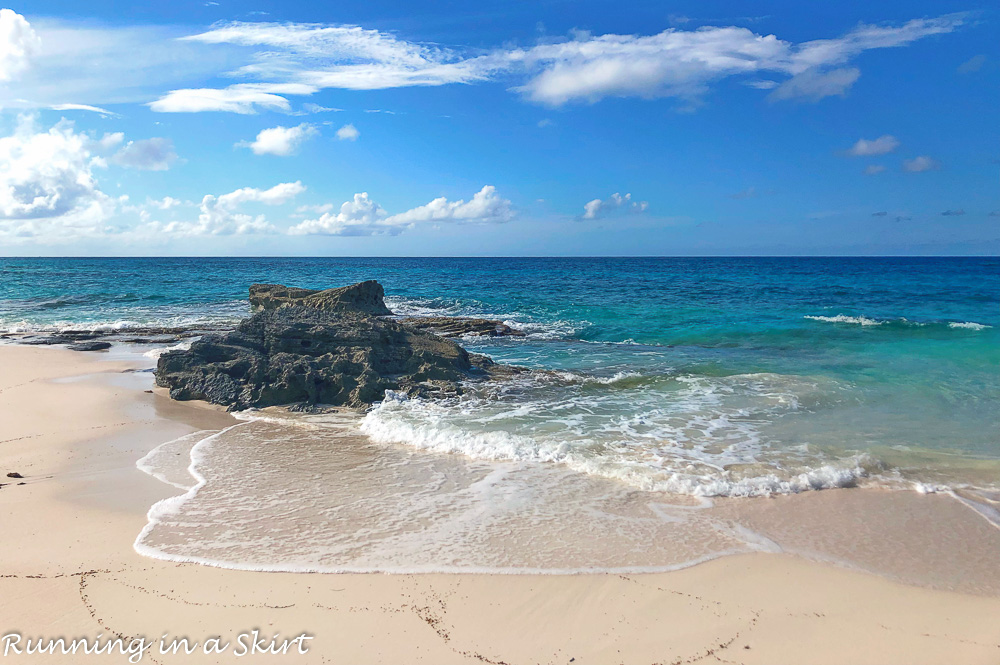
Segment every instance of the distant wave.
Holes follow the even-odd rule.
[[[883,319],[870,318],[862,315],[854,316],[839,314],[835,316],[806,315],[802,318],[821,322],[842,324],[859,325],[865,327],[890,325],[916,327],[923,327],[937,325],[944,325],[952,329],[964,329],[978,331],[993,328],[989,325],[973,322],[928,322],[912,321],[905,318]]]

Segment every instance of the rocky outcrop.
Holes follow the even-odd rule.
[[[250,287],[249,298],[253,311],[272,310],[285,305],[296,305],[331,312],[359,312],[377,316],[391,315],[392,313],[385,304],[383,287],[376,281],[371,280],[344,287],[325,290],[313,290],[269,284],[255,284]]]
[[[523,332],[512,328],[500,321],[476,318],[454,317],[407,317],[399,320],[405,325],[415,328],[428,331],[444,337],[458,337],[467,335],[496,337],[501,336],[524,336]]]
[[[100,351],[110,349],[112,345],[110,342],[104,341],[93,340],[91,341],[83,341],[69,344],[67,348],[71,350],[87,352],[96,351]]]
[[[355,286],[325,291],[307,291],[284,287],[255,285],[250,300],[260,309],[231,333],[207,336],[193,343],[189,350],[161,354],[156,371],[157,385],[168,388],[172,398],[180,400],[202,399],[234,409],[292,404],[366,406],[383,398],[387,389],[414,395],[424,395],[460,392],[462,380],[489,375],[495,365],[487,357],[471,355],[451,340],[372,313],[388,311],[382,300],[382,287],[376,282],[364,282]]]

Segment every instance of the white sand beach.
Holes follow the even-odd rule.
[[[761,531],[781,540],[790,529],[809,542],[809,559],[790,552],[731,555],[673,572],[650,574],[506,575],[462,574],[304,574],[248,572],[144,558],[132,547],[152,504],[179,491],[137,470],[135,462],[158,444],[198,430],[224,428],[233,418],[211,407],[177,402],[148,391],[151,376],[123,373],[130,365],[68,350],[0,345],[0,471],[21,473],[23,479],[1,478],[0,499],[0,632],[34,638],[118,636],[133,638],[187,637],[195,644],[217,636],[233,644],[222,654],[163,655],[151,648],[142,663],[223,663],[235,657],[238,636],[257,630],[269,640],[277,632],[282,640],[308,634],[308,654],[249,655],[249,662],[286,660],[313,663],[504,663],[515,665],[534,663],[757,663],[990,664],[1000,662],[1000,598],[996,570],[979,560],[996,561],[992,525],[948,496],[928,498],[912,492],[823,491],[772,500],[731,501],[717,509],[739,511]],[[804,527],[817,512],[861,516],[876,507],[862,530],[828,530],[825,549],[838,564],[815,561],[816,542]],[[128,655],[19,655],[11,650],[2,662],[129,662]],[[940,533],[890,528],[895,514],[940,525]],[[954,558],[960,574],[944,570]],[[890,551],[879,551],[877,543],[890,541]],[[942,537],[968,540],[941,543]]]

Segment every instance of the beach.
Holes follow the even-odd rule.
[[[976,541],[941,544],[941,536],[902,530],[893,548],[900,561],[879,563],[884,555],[876,549],[854,555],[861,563],[853,568],[787,552],[734,554],[670,572],[642,574],[303,574],[255,572],[157,560],[137,555],[132,546],[152,504],[179,492],[136,469],[136,461],[161,443],[201,430],[216,430],[234,423],[231,416],[209,406],[176,403],[151,390],[151,374],[124,372],[135,365],[60,349],[0,346],[0,413],[3,469],[25,475],[0,489],[5,546],[0,563],[0,624],[6,633],[49,638],[105,635],[188,638],[194,643],[218,636],[234,644],[227,653],[179,656],[148,651],[144,662],[226,662],[235,655],[240,635],[280,633],[282,639],[309,634],[308,655],[248,655],[250,661],[286,658],[305,662],[358,663],[702,663],[996,663],[1000,657],[1000,600],[993,568],[982,568],[962,551],[993,557],[992,524],[953,499],[908,492],[883,493],[916,501],[927,499],[962,510],[941,512],[940,534],[974,536]],[[819,510],[856,514],[863,490],[847,489],[781,498],[783,519],[806,521]],[[953,559],[966,568],[951,590],[939,569]],[[860,552],[882,538],[877,522],[870,535],[839,546]],[[4,661],[67,662],[63,656],[11,654]],[[762,531],[781,532],[766,508],[753,515]],[[869,567],[886,566],[886,575],[860,571],[867,556]],[[127,654],[87,658],[128,663]],[[957,548],[958,554],[940,558],[944,545]],[[828,550],[838,546],[835,528]]]

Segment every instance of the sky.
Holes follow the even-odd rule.
[[[34,0],[0,10],[0,256],[209,256],[914,255],[997,255],[1000,246],[1000,10],[983,0],[831,3],[718,1],[599,2],[584,0],[391,2],[337,3],[297,0],[173,0],[169,2]]]

